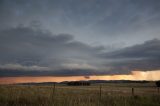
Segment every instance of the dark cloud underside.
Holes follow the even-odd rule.
[[[57,76],[72,75],[84,75],[113,74],[127,74],[134,70],[156,70],[160,69],[160,21],[160,0],[0,0],[0,72],[0,76],[34,76],[53,75]]]

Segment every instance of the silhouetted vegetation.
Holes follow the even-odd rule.
[[[159,87],[160,87],[160,81],[156,81],[156,86]]]
[[[71,81],[73,82],[68,82],[67,85],[72,86],[89,86],[90,84],[90,82],[86,81]]]

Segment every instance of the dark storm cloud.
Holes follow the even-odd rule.
[[[133,71],[148,71],[159,70],[160,68],[159,63],[160,65],[160,59],[143,59],[139,60],[124,60],[111,62],[107,64],[105,64],[106,67],[110,67],[110,68],[107,72],[106,74],[112,74],[110,75],[121,74],[130,74],[132,70]]]
[[[0,28],[3,29],[21,24],[26,25],[26,26],[35,20],[39,20],[42,24],[43,28],[49,29],[51,31],[55,33],[66,33],[74,35],[77,39],[90,44],[97,43],[110,45],[120,43],[124,43],[123,47],[124,46],[131,45],[143,42],[143,41],[155,38],[159,38],[158,34],[160,27],[160,1],[158,0],[99,0],[44,0],[5,0],[1,0],[0,7],[0,18],[1,16],[0,23],[1,23]],[[137,39],[138,36],[141,39]]]
[[[7,60],[10,59],[15,60],[11,58],[28,58],[28,57],[32,59],[36,58],[36,57],[40,59],[48,56],[52,58],[61,58],[59,57],[65,58],[81,56],[81,55],[85,56],[96,53],[98,51],[103,50],[103,47],[92,47],[88,45],[75,40],[74,40],[72,35],[64,34],[54,35],[47,31],[38,30],[26,27],[17,27],[15,28],[9,29],[1,31],[0,34],[0,38],[1,56],[1,60],[4,59],[3,58]],[[4,61],[0,61],[3,62],[5,62]]]
[[[72,35],[64,34],[54,35],[46,30],[42,30],[33,28],[23,27],[16,27],[10,29],[2,30],[0,33],[0,64],[1,72],[2,70],[1,75],[9,74],[8,70],[12,70],[10,73],[16,73],[13,75],[15,75],[20,71],[25,74],[30,73],[37,73],[36,75],[43,73],[47,73],[43,75],[49,75],[48,73],[54,74],[56,75],[60,73],[63,75],[72,75],[77,73],[78,74],[85,74],[90,73],[90,69],[95,70],[95,66],[91,66],[93,65],[96,58],[96,55],[104,49],[103,47],[93,47],[91,46],[78,41],[74,40]],[[76,70],[80,70],[81,71],[76,71]],[[40,72],[40,71],[44,71],[45,72]]]
[[[102,55],[107,58],[117,59],[121,59],[119,58],[124,59],[155,59],[153,58],[158,59],[160,58],[160,40],[156,39],[152,39],[154,40],[147,41],[142,44],[138,44],[134,46],[125,48],[123,49],[108,53],[106,55],[104,54]]]
[[[21,27],[19,27],[11,29],[1,31],[0,34],[1,34],[0,38],[1,56],[1,62],[9,61],[7,60],[10,59],[12,60],[10,62],[17,59],[22,60],[20,59],[29,58],[33,60],[37,60],[41,58],[45,55],[50,54],[50,49],[53,48],[53,49],[58,46],[62,46],[69,41],[72,40],[72,36],[70,35],[66,35],[64,34],[56,36],[51,36],[51,34],[47,32],[46,33],[39,30],[40,31],[34,31],[33,29],[29,28]],[[55,50],[55,55],[57,54]],[[57,50],[59,50],[60,51],[58,47]],[[24,61],[19,61],[22,62]]]
[[[0,61],[0,72],[1,72],[0,76],[26,76],[26,75],[30,76],[53,75],[57,76],[76,75],[85,75],[83,76],[89,75],[112,74],[123,74],[129,73],[133,70],[152,70],[160,68],[159,64],[160,62],[159,57],[160,59],[160,40],[156,39],[144,42],[143,44],[137,44],[137,45],[110,52],[105,53],[105,47],[94,47],[81,42],[75,40],[72,35],[64,34],[55,35],[48,31],[34,28],[30,27],[16,27],[11,29],[2,30],[0,33],[0,51],[1,49],[0,56],[1,60]]]
[[[142,44],[138,44],[134,46],[125,48],[111,52],[101,54],[102,57],[107,59],[111,60],[111,62],[105,65],[112,67],[111,70],[111,72],[120,73],[130,73],[131,70],[158,70],[160,67],[160,40],[156,39],[154,39],[152,40],[147,41]]]
[[[160,29],[160,0],[0,0],[0,72],[0,76],[43,75],[80,75],[103,74],[109,74],[128,73],[133,70],[137,69],[146,70],[159,69],[160,49],[160,35],[159,37]],[[103,45],[105,46],[98,46]]]
[[[15,76],[13,77],[24,76],[85,76],[86,79],[89,79],[89,76],[92,75],[104,75],[107,73],[105,72],[100,72],[88,69],[73,69],[75,70],[68,69],[52,71],[36,71],[34,70],[30,71],[18,70],[4,69],[2,70],[1,68],[0,73],[1,71],[0,77],[11,77]]]

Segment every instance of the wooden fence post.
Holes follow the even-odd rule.
[[[132,96],[134,96],[134,88],[132,88]]]
[[[53,92],[55,95],[55,84],[54,82]]]
[[[102,93],[101,89],[102,91],[102,86],[100,84],[99,89],[99,98],[97,106],[100,106],[101,99]]]
[[[100,84],[100,90],[99,88],[100,92],[99,91],[100,94],[100,100],[101,102],[102,90],[102,86]]]
[[[52,95],[52,100],[54,98],[55,92],[55,86],[56,86],[54,82],[53,86]]]

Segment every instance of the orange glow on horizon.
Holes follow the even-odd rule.
[[[94,75],[90,76],[87,78],[83,76],[68,76],[64,77],[63,75],[63,77],[43,76],[32,77],[28,76],[24,77],[1,77],[0,80],[0,84],[8,84],[19,83],[36,82],[54,82],[71,81],[88,80],[150,80],[148,81],[153,80],[160,80],[160,70],[156,70],[152,71],[132,71],[132,73],[127,75]]]

